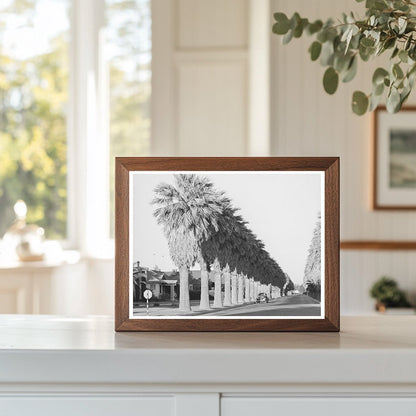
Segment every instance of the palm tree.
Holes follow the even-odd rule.
[[[154,216],[162,227],[167,238],[171,257],[178,268],[180,273],[180,291],[179,310],[185,312],[190,311],[188,274],[190,269],[197,260],[201,267],[201,306],[205,308],[209,307],[208,282],[208,275],[207,266],[202,255],[201,248],[202,242],[209,238],[212,232],[218,231],[218,223],[224,207],[228,201],[221,192],[216,191],[208,178],[193,174],[175,174],[175,185],[164,183],[159,184],[155,190],[156,196],[151,203],[157,206],[154,212]]]
[[[223,305],[222,300],[221,289],[222,285],[221,272],[220,264],[218,260],[219,259],[215,259],[213,266],[214,276],[215,282],[214,303],[214,308],[221,308]]]
[[[230,269],[228,264],[228,262],[226,266],[223,270],[224,280],[224,306],[229,306],[232,304],[231,301],[231,288]]]

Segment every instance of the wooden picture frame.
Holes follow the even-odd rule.
[[[373,192],[372,205],[374,210],[399,210],[403,211],[416,209],[416,169],[413,171],[413,161],[408,158],[414,157],[416,162],[416,123],[414,123],[416,112],[416,106],[408,106],[401,109],[400,113],[389,114],[384,106],[380,106],[373,113]],[[411,149],[405,149],[406,145]]]
[[[116,158],[115,281],[115,331],[122,331],[339,331],[339,157],[254,157],[184,158],[178,157],[156,158],[123,157]],[[301,292],[296,289],[284,266],[280,267],[278,263],[267,250],[267,246],[259,246],[258,239],[265,237],[259,234],[257,241],[247,236],[244,244],[252,244],[247,256],[251,260],[244,263],[242,254],[234,254],[241,243],[239,239],[242,232],[239,227],[251,227],[251,220],[244,223],[224,208],[209,224],[209,234],[198,247],[207,244],[205,252],[214,257],[213,272],[217,279],[216,264],[223,263],[219,268],[222,272],[225,293],[221,293],[223,284],[217,283],[224,302],[242,288],[242,303],[200,314],[196,305],[188,314],[185,303],[184,313],[174,309],[177,285],[187,282],[188,278],[181,280],[165,279],[171,275],[156,268],[150,269],[148,264],[133,269],[137,247],[141,248],[140,254],[150,256],[148,247],[152,246],[153,233],[146,234],[146,230],[154,230],[156,218],[150,219],[148,204],[161,204],[166,200],[158,196],[152,200],[148,188],[159,195],[168,185],[159,178],[192,182],[190,174],[194,174],[199,180],[211,183],[208,187],[222,195],[221,206],[234,200],[227,195],[234,192],[234,188],[226,188],[227,183],[235,184],[235,194],[253,210],[261,209],[255,218],[257,226],[269,236],[267,229],[275,230],[275,223],[266,223],[267,218],[280,218],[285,216],[291,206],[306,210],[309,203],[298,203],[313,194],[308,183],[321,184],[311,188],[320,190],[318,196],[309,199],[311,207],[316,199],[323,216],[316,222],[316,212],[313,224],[286,234],[288,239],[275,240],[280,244],[295,238],[299,232],[314,234],[315,243],[311,243],[305,255],[296,261],[307,265],[308,273],[312,273],[312,266],[323,282],[319,294],[314,296],[312,291]],[[163,291],[167,285],[174,286],[173,295],[171,286],[172,306],[165,306],[155,302],[149,310],[151,316],[145,316],[146,310],[142,303],[143,289],[156,291],[161,299],[166,295]],[[152,216],[161,219],[172,218],[171,214],[174,204],[165,204],[160,211],[154,210]],[[233,239],[228,251],[215,247],[220,232]],[[175,240],[189,232],[187,227],[186,232],[174,234],[168,241],[180,249],[181,256],[187,256],[193,249],[183,250],[184,244],[178,245]],[[286,309],[280,305],[284,302],[300,302],[301,306],[294,306],[290,316],[275,315]],[[288,189],[278,201],[286,200],[275,205],[268,203],[274,190]],[[310,307],[302,305],[309,299],[309,295],[322,298],[317,316],[317,300]],[[298,215],[296,222],[285,217],[285,222],[294,227],[301,226],[304,217]],[[312,247],[319,240],[319,250],[315,248],[315,263],[310,263]],[[226,270],[232,270],[235,258],[238,264],[235,268],[236,277],[229,277]],[[231,268],[221,259],[216,255],[224,257],[228,252]],[[309,280],[306,287],[318,287],[317,281]],[[264,258],[268,256],[262,267],[262,262],[251,261],[252,258]],[[267,190],[267,198],[262,190],[266,183],[273,184]],[[182,291],[184,299],[189,295],[189,285]],[[202,303],[203,280],[201,275],[199,283]],[[259,282],[250,279],[247,269]],[[293,255],[287,256],[293,266]],[[173,217],[182,221],[182,210],[180,216]],[[221,223],[228,230],[222,232]],[[268,239],[269,246],[276,242]],[[282,293],[293,296],[279,297]],[[294,182],[298,188],[290,188]],[[167,313],[177,314],[173,316],[163,315]],[[227,228],[227,221],[233,225]],[[262,316],[270,312],[272,316]],[[312,316],[302,316],[309,312]],[[223,241],[228,244],[227,236]],[[312,218],[310,213],[304,216]],[[180,267],[181,274],[185,266]],[[286,280],[283,286],[283,274]],[[193,233],[192,241],[196,241]],[[133,297],[138,301],[134,304]],[[152,183],[157,183],[156,189]],[[217,228],[213,225],[216,220]]]

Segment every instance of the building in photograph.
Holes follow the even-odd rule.
[[[133,298],[134,303],[143,300],[143,292],[147,289],[151,290],[153,294],[153,298],[157,300],[167,300],[174,301],[177,297],[177,290],[179,275],[177,271],[166,272],[158,270],[153,270],[145,267],[141,267],[139,260],[133,264],[133,283],[134,287]]]

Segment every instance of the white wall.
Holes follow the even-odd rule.
[[[370,205],[372,169],[372,127],[370,115],[359,117],[352,114],[350,107],[352,92],[357,89],[370,92],[372,71],[378,62],[359,64],[359,76],[349,84],[342,84],[334,96],[327,95],[322,88],[322,77],[324,70],[318,63],[310,61],[307,50],[312,40],[307,37],[295,39],[288,45],[282,45],[278,36],[272,36],[272,112],[272,141],[271,146],[273,155],[286,156],[307,156],[330,155],[341,157],[341,240],[416,240],[416,212],[394,212],[372,211]],[[415,252],[400,252],[342,251],[341,256],[341,309],[343,314],[367,313],[372,311],[373,303],[367,294],[372,282],[385,273],[395,277],[404,289],[416,296]],[[311,19],[341,16],[341,12],[353,10],[363,10],[363,6],[350,0],[272,0],[272,12],[281,11],[291,14],[295,11]]]
[[[249,51],[248,18],[249,0],[153,0],[153,51],[152,74],[153,80],[152,131],[152,154],[157,155],[175,155],[188,156],[243,155],[247,153],[248,99],[248,57]]]
[[[330,98],[323,90],[321,80],[324,69],[309,59],[307,49],[311,42],[309,38],[295,39],[288,45],[282,46],[278,37],[262,31],[267,24],[271,33],[272,11],[298,12],[312,18],[337,17],[344,11],[358,10],[363,6],[351,0],[269,0],[239,0],[153,0],[154,30],[152,151],[153,155],[214,156],[269,155],[290,156],[336,155],[341,157],[341,236],[344,240],[377,239],[416,239],[416,212],[375,212],[370,209],[371,181],[371,116],[357,117],[350,112],[351,93],[356,89],[369,90],[373,64],[359,64],[359,77],[351,83],[341,85],[338,92]],[[341,313],[346,314],[371,314],[373,302],[368,295],[369,286],[381,275],[388,274],[396,278],[402,287],[416,296],[416,257],[414,252],[399,252],[343,251],[341,255]],[[113,314],[113,264],[97,261],[89,264],[87,285],[89,297],[86,313]]]

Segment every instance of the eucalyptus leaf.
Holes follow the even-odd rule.
[[[384,41],[383,46],[384,49],[389,49],[393,47],[396,43],[396,38],[392,37],[388,38]]]
[[[368,108],[369,104],[369,100],[367,96],[363,92],[359,91],[355,91],[353,94],[352,101],[352,109],[354,113],[358,115],[362,115],[365,114]]]
[[[405,44],[404,49],[407,50],[409,49],[413,39],[413,33],[411,33],[408,37]]]
[[[383,68],[378,68],[374,71],[373,75],[372,80],[373,85],[376,86],[380,84],[384,84],[384,79],[390,74]]]
[[[322,46],[322,48],[320,56],[320,62],[322,66],[327,66],[332,64],[334,60],[334,49],[333,42],[329,41],[326,41]]]
[[[323,81],[323,85],[326,92],[331,95],[335,93],[337,89],[339,80],[339,76],[338,74],[333,67],[328,67],[324,74]]]
[[[407,20],[402,16],[401,15],[398,19],[398,24],[399,34],[403,34],[405,32],[407,25]]]
[[[407,63],[408,61],[408,54],[406,50],[400,50],[400,51],[398,55],[399,59],[404,63]]]
[[[390,113],[394,113],[398,111],[400,109],[401,97],[399,92],[396,88],[392,87],[391,91],[387,98],[386,105],[387,109]]]
[[[311,60],[314,61],[318,59],[320,55],[322,49],[322,45],[320,42],[316,41],[314,41],[311,45],[309,49]]]
[[[347,69],[344,73],[342,79],[343,82],[346,83],[351,81],[355,76],[357,72],[357,66],[358,68],[357,59],[355,55],[351,58],[349,65]]]
[[[380,84],[373,86],[373,95],[380,96],[383,94],[385,87],[384,83]]]
[[[306,30],[309,35],[312,35],[318,32],[322,29],[323,23],[321,20],[316,20],[316,21],[310,24],[309,25]]]
[[[386,9],[388,6],[385,0],[366,0],[366,8],[370,9],[381,10]]]
[[[292,40],[293,36],[293,30],[289,30],[283,37],[282,42],[284,45],[289,43]]]
[[[392,72],[395,77],[395,78],[399,79],[403,78],[404,74],[399,64],[394,64],[392,68]]]
[[[283,35],[287,33],[288,32],[290,28],[289,21],[288,17],[283,13],[278,12],[280,13],[274,13],[274,18],[276,22],[273,26],[273,33],[280,34],[278,35]]]
[[[400,50],[398,47],[395,47],[391,56],[390,59],[394,59],[398,54]]]
[[[383,95],[379,95],[371,94],[369,104],[369,109],[367,110],[371,111],[375,110],[378,106],[381,100],[382,96]]]

